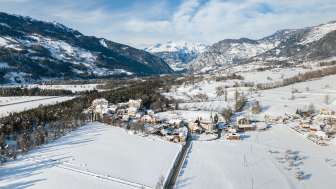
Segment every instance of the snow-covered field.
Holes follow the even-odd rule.
[[[247,82],[262,83],[269,83],[292,77],[297,75],[300,73],[304,73],[311,70],[300,68],[279,68],[275,69],[262,71],[250,71],[239,73],[239,74],[243,76],[245,81]]]
[[[215,116],[216,113],[218,115],[220,120],[223,120],[222,116],[217,112],[213,111],[198,111],[180,110],[176,110],[174,111],[170,111],[157,113],[156,116],[157,116],[161,119],[177,119],[189,121],[194,121],[198,119],[198,118],[202,118],[203,121],[211,121],[211,116]]]
[[[176,188],[224,188],[231,189],[235,188],[240,189],[244,188],[273,189],[280,189],[289,188],[296,189],[301,188],[312,189],[317,188],[324,189],[331,188],[336,185],[336,180],[334,179],[336,175],[336,152],[333,146],[323,147],[315,144],[299,135],[289,128],[281,125],[277,125],[265,132],[252,132],[247,134],[243,141],[234,141],[219,140],[206,142],[197,141],[193,142],[185,163],[178,179]],[[297,156],[297,160],[293,160],[292,164],[284,159],[287,150],[291,150],[291,156]],[[304,174],[304,180],[296,180],[295,173],[302,170]]]
[[[41,105],[50,105],[55,104],[73,99],[76,97],[66,96],[62,97],[52,96],[33,96],[35,97],[29,96],[23,96],[19,97],[0,97],[0,117],[3,117],[8,115],[11,113],[16,112],[20,112],[39,107]]]
[[[0,97],[0,106],[16,103],[18,103],[34,100],[39,100],[51,98],[50,96],[12,96],[10,97]]]
[[[211,100],[222,100],[225,98],[223,97],[218,97],[216,94],[216,88],[219,87],[232,87],[236,82],[240,82],[237,80],[219,81],[219,82],[211,80],[209,81],[203,81],[193,84],[184,85],[178,86],[174,86],[170,92],[166,93],[163,94],[167,97],[168,97],[180,100],[189,101],[193,101],[195,95],[200,94],[206,94],[210,101]],[[232,88],[228,88],[228,96],[232,97],[234,92]]]
[[[145,138],[141,136],[131,135],[127,133],[124,129],[112,127],[101,123],[95,123],[84,126],[52,143],[46,145],[18,158],[18,160],[11,162],[0,168],[0,188],[8,189],[17,188],[30,188],[53,189],[68,188],[95,189],[112,188],[116,189],[135,188],[153,188],[161,177],[166,177],[181,147],[180,145],[173,143],[166,142],[156,138]]]
[[[299,83],[284,87],[273,89],[261,91],[257,92],[260,94],[254,95],[255,99],[259,101],[263,107],[263,113],[268,115],[279,116],[286,114],[284,113],[290,114],[294,113],[298,108],[303,109],[307,109],[311,103],[318,110],[321,108],[328,108],[336,111],[336,84],[335,86],[336,76],[334,75],[315,80]],[[293,94],[292,98],[292,90],[298,91]],[[327,103],[326,98],[329,98]]]

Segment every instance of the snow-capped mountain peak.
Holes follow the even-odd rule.
[[[165,43],[160,43],[147,48],[144,50],[151,52],[151,53],[166,52],[176,52],[181,51],[194,52],[201,53],[205,51],[207,47],[205,44],[195,42],[177,41],[169,41]]]
[[[195,42],[177,41],[169,41],[163,44],[160,43],[147,48],[145,50],[164,59],[174,70],[179,70],[184,69],[185,65],[189,63],[198,57],[201,53],[205,52],[208,47],[204,44]]]

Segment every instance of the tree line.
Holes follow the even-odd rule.
[[[50,89],[42,89],[35,87],[37,88],[29,88],[13,87],[15,88],[10,87],[6,88],[0,88],[0,96],[70,96],[75,94],[72,91],[68,90],[62,90],[56,89],[58,90]]]

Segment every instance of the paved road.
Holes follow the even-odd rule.
[[[164,187],[166,189],[173,189],[175,185],[181,169],[182,169],[183,164],[190,146],[192,141],[192,137],[189,131],[188,133],[187,140],[185,146],[184,144],[181,151],[179,154],[176,159],[173,167],[168,177]]]

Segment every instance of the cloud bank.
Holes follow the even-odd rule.
[[[336,1],[332,0],[212,0],[129,0],[119,1],[97,0],[78,0],[74,1],[62,0],[55,1],[47,0],[0,0],[0,11],[34,17],[34,18],[51,21],[56,21],[76,29],[85,34],[90,35],[94,35],[141,48],[156,43],[171,40],[181,40],[202,42],[210,44],[228,38],[234,38],[247,37],[255,39],[263,37],[271,34],[277,30],[291,28],[297,28],[325,23],[332,20],[336,20]]]

